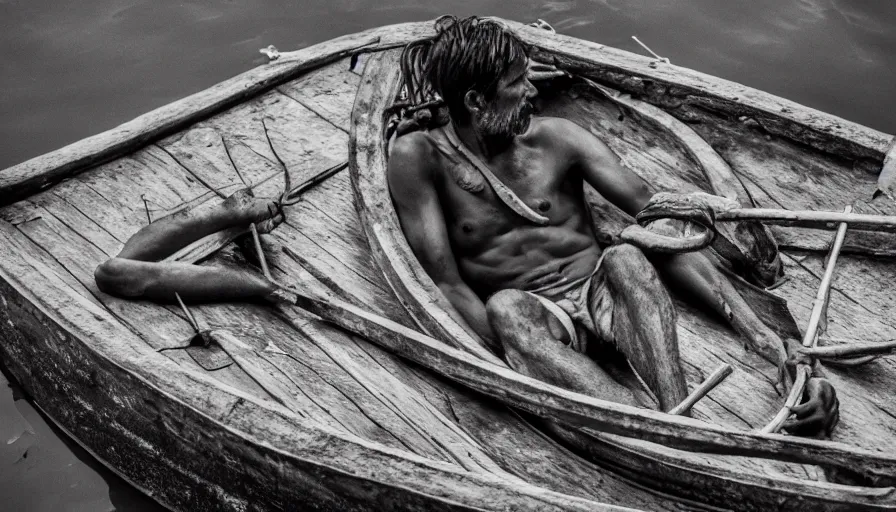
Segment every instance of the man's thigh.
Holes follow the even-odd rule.
[[[486,302],[486,309],[489,321],[494,333],[505,349],[534,355],[546,350],[550,351],[569,346],[573,342],[572,335],[564,322],[537,297],[530,293],[519,290],[502,290],[492,295]],[[558,314],[565,314],[561,310]]]

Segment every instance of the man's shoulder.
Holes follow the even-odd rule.
[[[394,140],[390,152],[390,156],[406,157],[413,156],[425,156],[432,149],[432,143],[429,134],[423,130],[419,130],[404,134]]]
[[[434,159],[434,145],[429,134],[424,131],[415,131],[400,136],[393,141],[390,151],[390,157],[389,174],[399,173],[406,177],[419,177],[424,173],[430,172]]]
[[[531,126],[528,135],[531,141],[535,143],[549,143],[556,148],[557,143],[572,142],[580,138],[584,130],[577,124],[567,119],[556,117],[545,117],[539,116],[533,118]]]
[[[594,135],[591,131],[568,119],[556,117],[538,117],[533,119],[533,123],[530,130],[533,144],[538,145],[545,145],[555,150],[562,149],[580,155],[588,155],[595,152],[601,155],[607,154],[610,150],[606,143]]]

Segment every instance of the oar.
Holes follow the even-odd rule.
[[[770,224],[823,229],[837,229],[841,223],[847,223],[852,230],[896,232],[896,216],[861,214],[842,212],[837,212],[756,208],[739,208],[726,211],[715,212],[715,221],[759,221]]]

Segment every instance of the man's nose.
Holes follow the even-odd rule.
[[[527,99],[531,99],[537,96],[538,94],[538,90],[532,83],[532,82],[527,79],[526,81],[527,83],[526,97]]]

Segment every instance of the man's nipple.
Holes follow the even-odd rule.
[[[471,233],[473,231],[473,227],[468,223],[464,223],[463,225],[462,223],[462,231],[467,234]]]
[[[542,200],[537,206],[538,210],[542,212],[546,212],[550,210],[551,206],[552,206],[550,202],[546,200]]]

